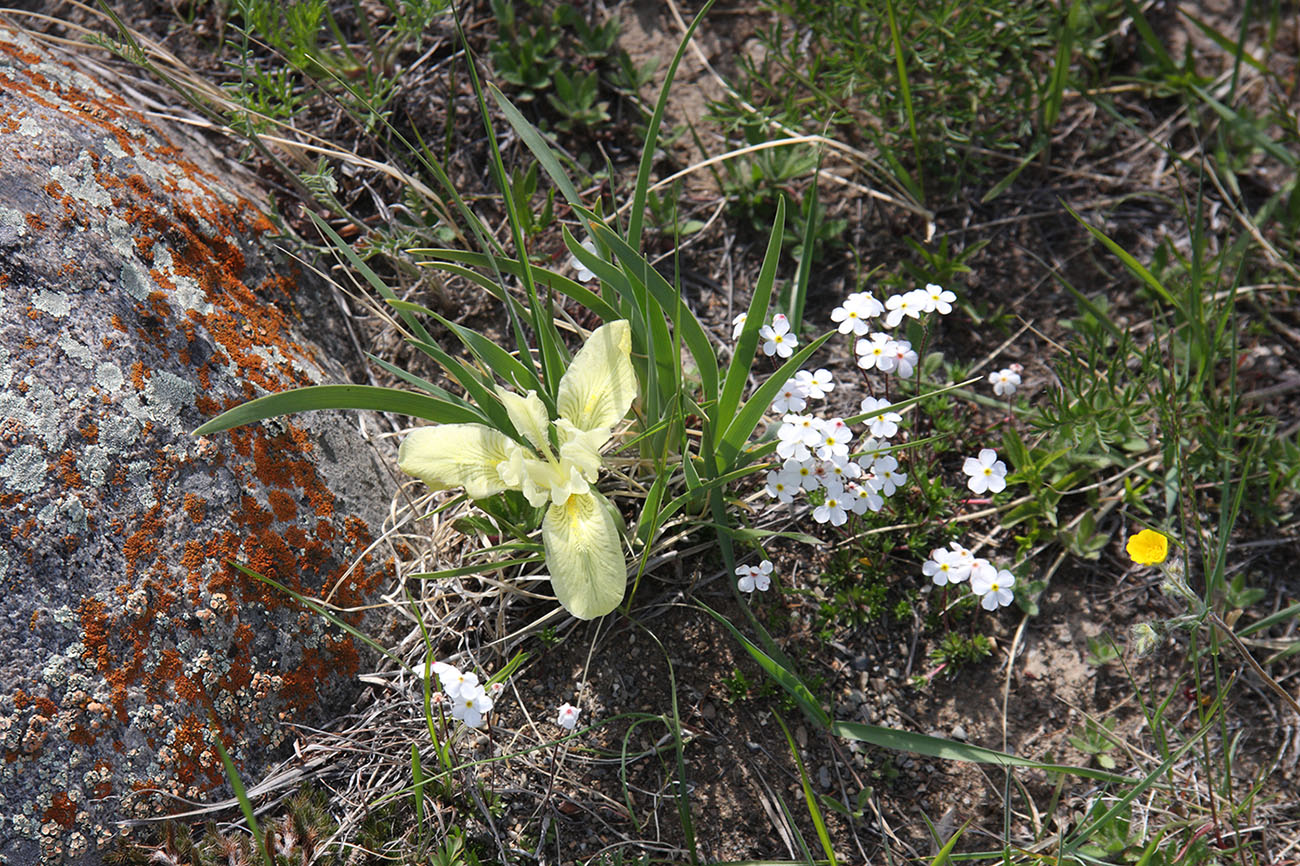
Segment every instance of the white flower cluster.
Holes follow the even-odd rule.
[[[999,569],[983,558],[975,557],[972,552],[957,542],[950,542],[950,551],[939,547],[931,551],[930,558],[923,565],[922,572],[937,586],[963,583],[969,579],[971,591],[981,599],[981,606],[986,610],[992,611],[1011,604],[1015,595],[1011,588],[1015,582],[1015,575],[1007,569]]]
[[[432,671],[438,678],[443,690],[443,700],[447,701],[450,715],[472,728],[478,728],[483,724],[485,716],[492,711],[494,704],[493,696],[489,696],[488,689],[481,685],[477,674],[470,672],[463,672],[451,665],[443,662],[434,662]],[[499,695],[502,689],[501,683],[491,685],[491,690],[494,695]]]
[[[783,461],[781,467],[767,473],[766,493],[784,503],[792,502],[799,493],[820,489],[821,504],[813,509],[813,520],[838,526],[846,523],[849,515],[881,510],[886,499],[908,480],[895,457],[881,453],[898,432],[902,415],[889,410],[888,400],[869,397],[860,404],[862,413],[877,412],[867,421],[868,433],[854,450],[853,433],[841,418],[826,419],[804,412],[811,400],[822,399],[836,386],[831,373],[823,368],[812,372],[802,370],[786,382],[770,409],[783,419],[777,431],[777,454]],[[884,317],[886,327],[896,327],[904,317],[917,318],[926,313],[949,314],[956,295],[931,283],[924,288],[889,297],[883,304],[870,292],[853,292],[830,314],[840,333],[857,339],[854,346],[858,368],[910,379],[919,364],[918,354],[907,340],[872,331],[872,320]],[[788,358],[797,344],[785,316],[778,315],[762,331],[764,353]],[[733,336],[738,337],[747,318],[744,313],[735,319]]]
[[[785,413],[777,433],[777,454],[783,461],[781,468],[768,472],[766,479],[766,493],[788,504],[801,492],[821,490],[822,503],[813,510],[814,521],[840,526],[847,521],[849,515],[882,510],[884,498],[893,494],[907,479],[894,456],[879,453],[889,446],[888,439],[898,432],[901,415],[888,411],[889,402],[867,397],[860,406],[863,412],[887,410],[868,420],[869,432],[854,450],[852,446],[853,432],[841,418],[824,419],[810,414]],[[803,371],[787,383],[787,388],[774,404],[774,411],[791,408],[803,409],[808,398],[823,396],[835,386],[827,370],[820,370],[810,375]]]

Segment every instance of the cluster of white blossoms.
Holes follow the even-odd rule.
[[[886,499],[908,481],[896,458],[886,453],[902,419],[886,399],[867,397],[860,406],[863,413],[878,413],[867,420],[867,433],[855,449],[853,433],[842,419],[803,414],[811,400],[822,399],[836,386],[831,373],[823,368],[812,372],[802,370],[786,382],[770,409],[783,420],[777,430],[777,454],[784,462],[766,476],[766,493],[782,502],[791,503],[798,494],[818,490],[820,502],[813,510],[814,521],[840,526],[847,522],[849,515],[880,511]],[[853,292],[830,314],[840,333],[856,339],[854,347],[858,368],[910,379],[920,362],[909,341],[871,330],[874,320],[884,317],[885,327],[896,327],[904,317],[918,318],[925,313],[948,314],[956,295],[932,283],[923,288],[888,297],[883,304],[870,292]],[[784,316],[778,315],[760,331],[765,354],[788,357],[797,343]],[[733,336],[738,336],[746,322],[744,313],[735,319]]]
[[[767,473],[765,493],[783,503],[792,503],[799,495],[817,491],[812,515],[815,522],[841,526],[852,516],[881,511],[885,500],[906,484],[907,476],[889,450],[903,420],[886,398],[867,397],[860,404],[866,431],[856,444],[853,432],[842,418],[823,418],[808,411],[810,402],[824,398],[837,386],[828,369],[802,370],[786,381],[769,409],[782,420],[776,430],[776,453],[781,465]],[[882,303],[870,292],[853,292],[830,315],[839,332],[851,338],[859,369],[909,379],[915,374],[921,360],[909,341],[875,329],[882,318],[884,328],[897,328],[905,319],[952,312],[955,294],[933,283],[923,288],[891,296]],[[922,570],[940,586],[968,581],[985,609],[994,610],[1013,601],[1014,574],[994,566],[954,542],[951,550],[937,549]],[[963,469],[972,492],[995,493],[1005,488],[1007,468],[992,449],[983,449],[978,456],[966,459]],[[778,315],[760,331],[765,354],[789,357],[798,343],[785,316]],[[764,561],[758,566],[739,566],[735,572],[739,589],[745,592],[764,591],[770,584],[771,562]],[[998,396],[1010,395],[1019,383],[1018,364],[989,377]],[[747,318],[743,313],[735,318],[733,338],[739,338]]]
[[[449,664],[442,662],[435,662],[432,667],[442,687],[442,694],[436,702],[445,702],[451,716],[472,728],[479,728],[494,706],[494,698],[500,694],[504,687],[500,682],[487,687],[482,686],[476,673],[464,672]]]
[[[907,477],[900,469],[896,458],[883,452],[889,447],[889,438],[898,433],[901,415],[888,411],[890,404],[883,399],[866,398],[860,407],[863,412],[886,410],[868,420],[868,433],[854,448],[852,429],[840,418],[825,419],[814,415],[786,411],[777,430],[776,454],[783,460],[780,468],[769,471],[766,478],[766,493],[784,503],[791,503],[801,492],[820,491],[821,502],[812,510],[815,522],[842,526],[851,514],[881,511],[885,499],[906,483]],[[804,372],[789,381],[773,407],[774,411],[804,408],[808,399],[822,397],[835,386],[831,376],[825,369],[805,376]]]
[[[997,568],[986,559],[973,556],[972,552],[957,542],[950,542],[950,549],[937,548],[931,551],[930,558],[923,565],[922,572],[938,587],[959,584],[969,581],[971,591],[980,598],[981,606],[986,610],[992,611],[1011,604],[1014,599],[1014,593],[1011,587],[1015,584],[1015,576],[1010,570]]]

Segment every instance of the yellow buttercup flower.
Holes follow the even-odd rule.
[[[1141,565],[1156,565],[1164,562],[1168,554],[1168,538],[1161,533],[1148,529],[1144,529],[1132,536],[1127,541],[1126,550],[1134,562]]]
[[[578,618],[589,619],[609,613],[623,599],[627,573],[621,538],[610,503],[594,487],[602,461],[600,449],[611,439],[614,427],[626,415],[636,394],[636,379],[630,359],[631,335],[629,323],[620,319],[596,329],[576,355],[560,382],[556,399],[558,418],[551,419],[536,392],[519,395],[500,387],[497,392],[515,428],[531,447],[525,447],[494,428],[475,423],[447,424],[417,429],[404,440],[399,449],[399,468],[437,489],[463,486],[470,498],[481,499],[506,490],[521,491],[533,507],[548,507],[542,525],[545,558],[553,587],[561,604]],[[551,429],[558,449],[551,448]]]

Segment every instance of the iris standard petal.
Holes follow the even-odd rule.
[[[548,438],[548,431],[550,420],[545,406],[535,391],[528,391],[526,395],[521,396],[504,388],[498,387],[496,391],[498,397],[502,402],[512,423],[517,431],[536,448],[542,451],[549,447]]]
[[[626,320],[618,320],[604,325],[594,331],[577,354],[560,382],[557,395],[557,409],[560,416],[567,419],[577,428],[584,431],[614,427],[627,413],[637,392],[635,375],[630,359],[631,340],[630,327]]]

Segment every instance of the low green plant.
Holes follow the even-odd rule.
[[[1074,732],[1069,738],[1069,742],[1078,750],[1088,756],[1104,769],[1115,769],[1116,760],[1109,754],[1117,745],[1114,732],[1116,719],[1105,719],[1099,724],[1090,718],[1083,725],[1075,728]]]
[[[1059,7],[1047,1],[1017,4],[994,0],[971,3],[855,0],[831,5],[803,0],[768,0],[772,24],[757,33],[763,50],[740,56],[735,95],[714,108],[721,119],[734,124],[774,123],[803,132],[820,132],[829,127],[834,136],[877,155],[883,178],[921,200],[937,190],[946,196],[1016,152],[1039,132],[1025,108],[1050,98],[1054,90],[1035,67],[1034,58],[1050,54],[1062,39]]]

